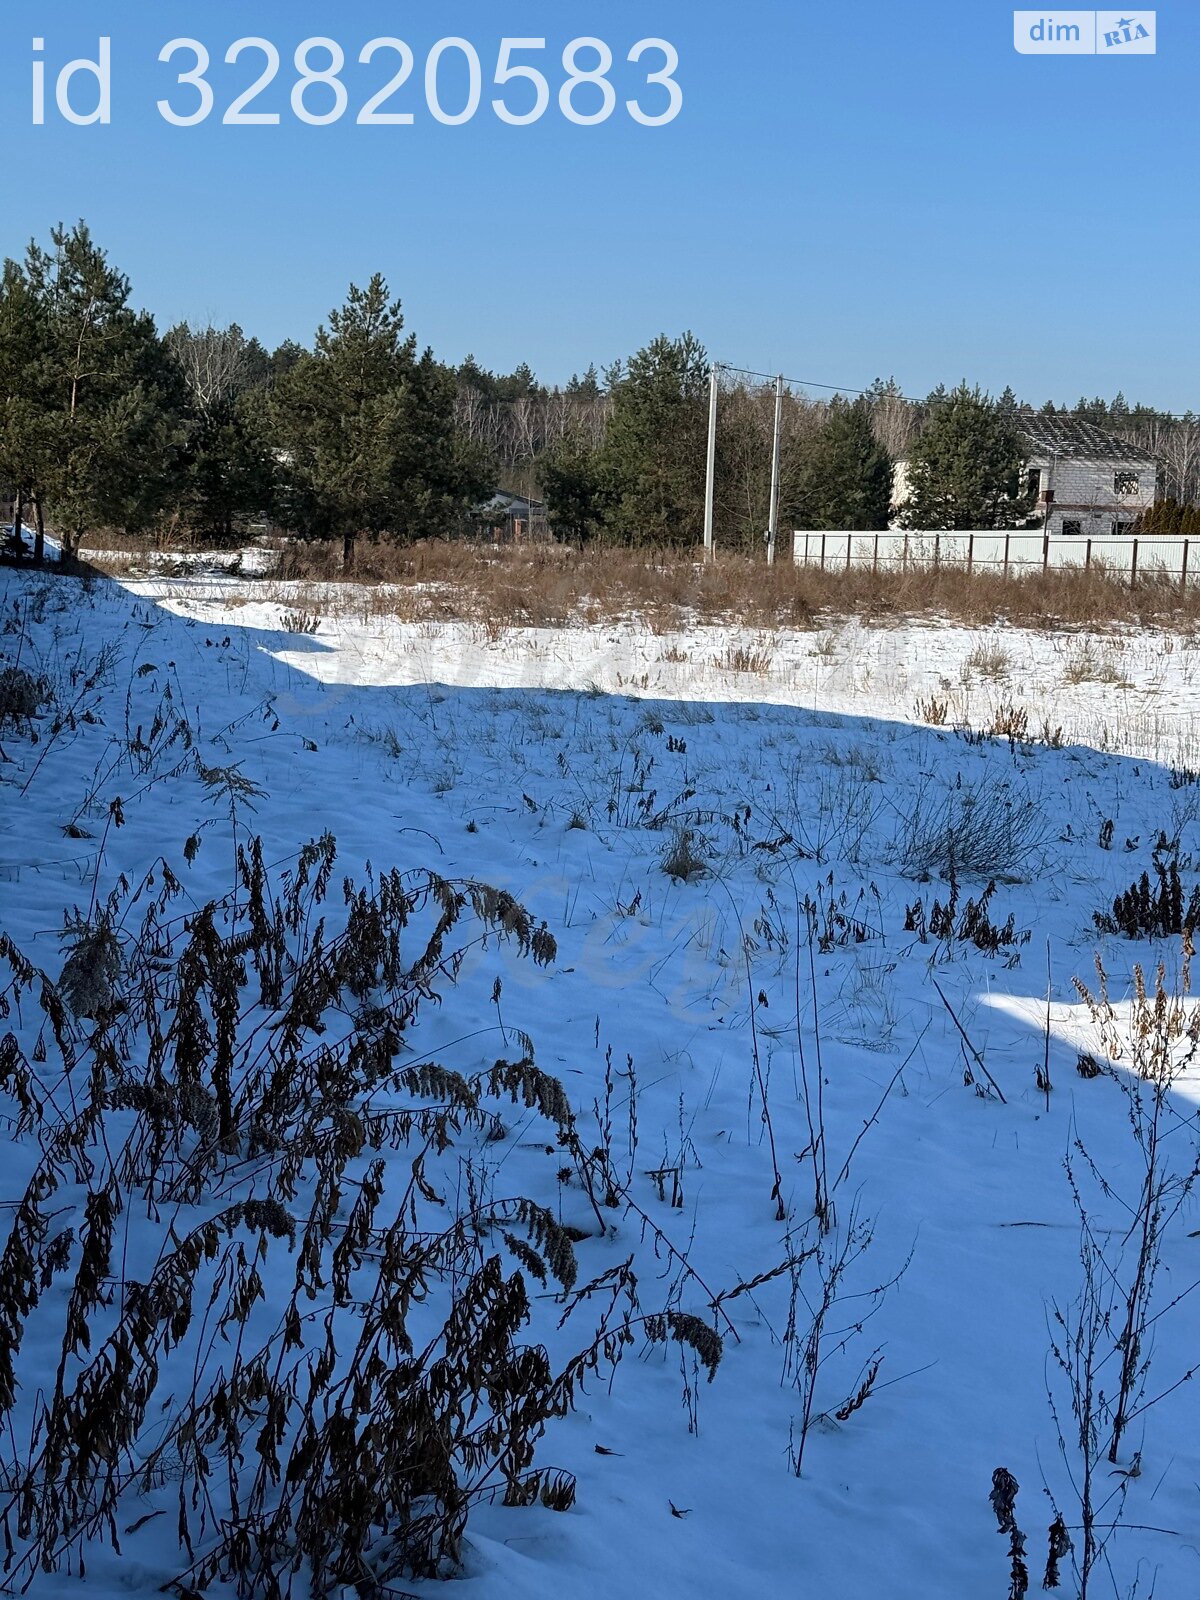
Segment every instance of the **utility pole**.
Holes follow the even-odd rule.
[[[707,563],[714,558],[714,518],[717,420],[719,381],[719,365],[715,363],[710,367],[710,386],[704,533],[704,558]]]
[[[784,378],[781,374],[777,379],[775,408],[769,522],[767,542],[767,559],[769,565],[775,562],[778,527],[783,397],[784,393]]]

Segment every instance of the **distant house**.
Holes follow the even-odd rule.
[[[540,539],[547,536],[546,508],[544,503],[506,492],[500,492],[475,509],[474,516],[479,523],[490,531],[493,537],[502,540]]]
[[[1088,422],[1064,416],[1021,418],[1021,429],[1028,447],[1026,467],[1028,485],[1037,492],[1035,512],[1038,526],[1055,536],[1107,537],[1130,534],[1139,515],[1153,506],[1157,497],[1158,476],[1156,459],[1149,451],[1125,441]]]
[[[1139,515],[1156,504],[1158,481],[1157,463],[1151,453],[1085,421],[1066,416],[1021,416],[1017,421],[1026,445],[1025,482],[1036,498],[1026,523],[1055,536],[1103,538],[1130,534]],[[909,463],[906,456],[896,461],[893,488],[893,507],[900,512],[909,496]]]

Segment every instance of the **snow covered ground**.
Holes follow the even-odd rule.
[[[0,579],[0,664],[43,674],[76,700],[74,727],[0,728],[0,926],[36,965],[58,975],[63,915],[165,858],[194,906],[229,889],[233,826],[280,862],[327,828],[337,836],[340,872],[419,866],[508,889],[555,934],[558,958],[542,968],[494,942],[468,952],[452,1006],[423,1012],[412,1039],[422,1055],[470,1073],[523,1029],[596,1140],[610,1046],[616,1066],[610,1114],[633,1205],[612,1210],[603,1237],[531,1114],[513,1114],[503,1143],[466,1136],[446,1161],[552,1206],[580,1230],[580,1281],[633,1256],[644,1310],[674,1303],[724,1330],[724,1356],[713,1382],[673,1346],[636,1347],[545,1435],[537,1459],[575,1474],[579,1497],[570,1512],[482,1506],[472,1516],[455,1593],[471,1600],[686,1593],[723,1600],[802,1593],[842,1600],[948,1600],[1008,1593],[1009,1550],[987,1501],[997,1466],[1015,1473],[1036,1591],[1054,1502],[1081,1550],[1079,1436],[1051,1349],[1056,1304],[1070,1321],[1084,1278],[1067,1155],[1119,1282],[1132,1273],[1137,1238],[1123,1247],[1146,1175],[1131,1116],[1129,1050],[1113,1074],[1080,1076],[1079,1053],[1105,1050],[1072,978],[1094,985],[1099,951],[1122,1023],[1136,961],[1180,969],[1180,944],[1098,935],[1092,919],[1146,870],[1165,832],[1190,890],[1200,849],[1200,653],[1193,639],[1158,634],[1095,637],[914,625],[767,634],[699,627],[663,634],[628,625],[483,634],[463,624],[402,623],[344,604],[311,609],[301,588],[263,603],[238,576],[96,583],[9,574]],[[1095,1498],[1107,1545],[1089,1592],[1176,1600],[1200,1592],[1200,1411],[1186,1374],[1196,1358],[1200,1223],[1190,1193],[1166,1228],[1142,1359],[1150,1358],[1137,1411]],[[149,1593],[179,1569],[172,1511],[89,1557],[89,1593]],[[994,879],[990,924],[1012,932],[993,953],[926,928],[951,893],[938,849],[949,825],[974,842],[954,917]],[[1196,1162],[1200,1074],[1184,1070],[1164,1101],[1166,1169],[1184,1180]],[[234,764],[256,790],[232,822],[198,772]],[[0,1201],[11,1208],[31,1171],[27,1136],[14,1140]],[[30,1341],[17,1359],[26,1399],[59,1359]],[[541,1291],[535,1334],[563,1354],[579,1342],[556,1328],[551,1290]],[[848,1246],[817,1348],[809,1339],[832,1262]],[[806,1356],[820,1362],[799,1474]],[[1105,1329],[1100,1384],[1111,1395],[1122,1363]],[[185,715],[196,742],[166,746],[158,723]],[[17,1012],[5,1021],[32,1056],[38,1018]],[[1025,737],[974,737],[982,730],[1025,713]],[[821,1171],[832,1207],[826,1235],[812,1218]],[[33,1592],[73,1592],[61,1574],[38,1578]],[[150,1491],[121,1526],[163,1507]],[[124,825],[104,826],[119,795]],[[1061,1592],[1079,1594],[1066,1559]]]

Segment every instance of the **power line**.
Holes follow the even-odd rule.
[[[784,381],[789,387],[797,389],[816,389],[838,394],[862,397],[872,394],[872,390],[785,377]],[[1137,411],[1149,412],[1154,418],[1176,421],[1200,421],[1200,413],[1193,412],[1177,413],[1144,406],[1138,406],[1129,408],[1125,416],[1130,420],[1135,420]],[[1088,408],[1065,407],[1057,410],[1056,414],[1078,417],[1100,417],[1120,423],[1124,419],[1119,412],[1115,417],[1111,411]],[[759,379],[772,383],[777,381],[779,374],[762,372],[719,361],[716,365],[720,371]],[[918,407],[939,403],[943,397],[915,397],[888,390],[885,397]],[[1038,414],[1037,408],[1024,402],[1018,402],[1018,410]]]
[[[601,390],[597,395],[573,393],[564,387],[558,386],[528,395],[512,398],[494,398],[462,379],[465,388],[479,395],[484,409],[492,411],[522,406],[531,407],[554,400],[601,406],[611,399],[612,390]],[[1139,403],[1122,414],[1091,407],[1057,407],[1055,415],[1082,418],[1098,418],[1117,425],[1124,425],[1146,419],[1169,421],[1200,421],[1200,412],[1172,412]],[[873,395],[873,390],[785,376],[783,381],[789,388],[799,390],[818,390],[837,395],[860,397]],[[726,362],[718,362],[713,365],[721,372],[758,379],[774,385],[780,374],[763,372]],[[945,397],[926,396],[918,397],[888,390],[884,397],[909,405],[920,407],[941,403]],[[1017,402],[1018,412],[1039,415],[1039,409],[1028,402]]]

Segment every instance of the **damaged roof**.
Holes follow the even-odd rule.
[[[1143,448],[1118,437],[1091,423],[1070,417],[1052,416],[1023,417],[1019,418],[1019,426],[1033,456],[1092,461],[1154,462],[1154,455]]]

